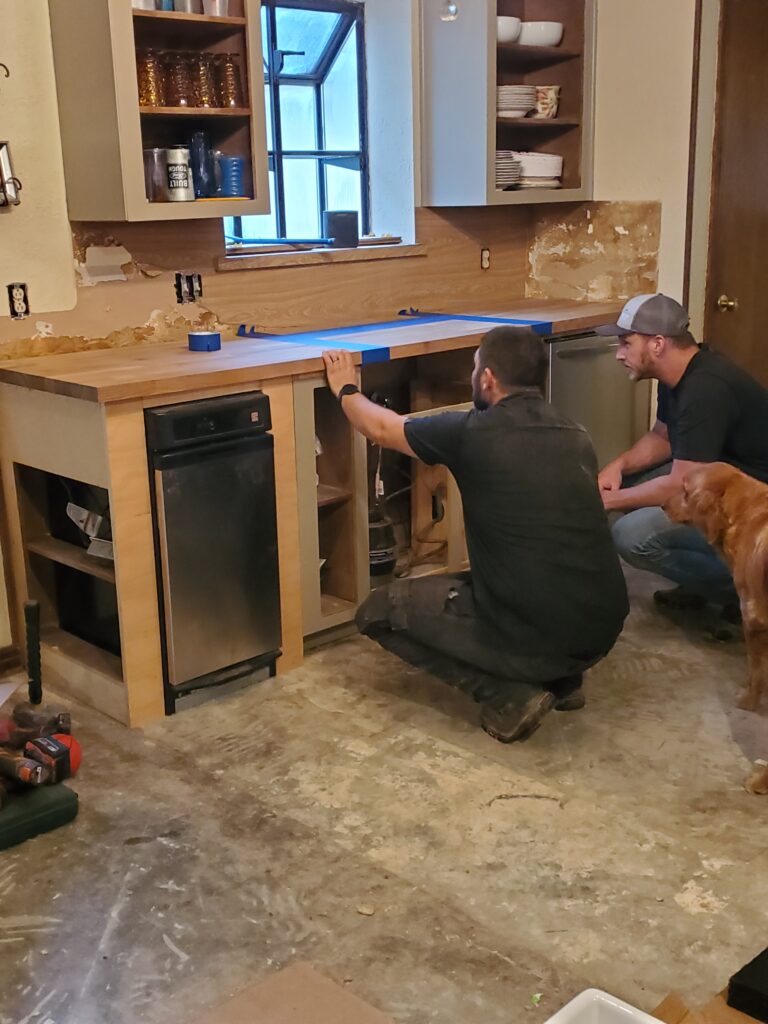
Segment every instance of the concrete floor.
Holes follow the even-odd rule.
[[[136,1021],[190,1024],[202,1009],[295,960],[307,960],[404,1024],[494,1024],[543,1021],[580,989],[595,985],[650,1010],[673,988],[694,1002],[704,1001],[768,942],[768,798],[750,797],[741,787],[751,759],[768,754],[768,719],[733,709],[745,668],[743,644],[714,645],[696,625],[658,614],[649,600],[654,580],[635,577],[631,620],[613,654],[589,675],[586,711],[552,715],[529,743],[504,748],[477,729],[477,706],[359,638],[314,653],[299,671],[189,710],[141,732],[130,732],[89,711],[73,709],[86,760],[77,784],[82,809],[77,823],[0,855],[0,1021],[7,1024],[121,1024]]]

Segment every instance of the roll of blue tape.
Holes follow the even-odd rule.
[[[190,332],[188,335],[188,344],[191,351],[207,352],[214,351],[221,349],[221,334],[217,332]]]

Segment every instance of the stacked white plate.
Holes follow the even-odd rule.
[[[514,85],[497,86],[497,113],[500,118],[518,118],[525,117],[528,112],[537,108],[536,86]]]
[[[556,154],[524,152],[513,152],[513,156],[521,165],[519,184],[520,188],[556,188],[561,187],[561,179],[563,168],[563,157]]]
[[[496,150],[496,189],[504,189],[510,186],[515,186],[519,183],[521,176],[521,166],[520,161],[516,159],[514,153],[510,151],[500,151]]]

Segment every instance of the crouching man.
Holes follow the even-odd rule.
[[[433,465],[444,464],[456,479],[462,498],[471,572],[398,581],[373,592],[358,611],[358,629],[405,660],[469,691],[482,706],[482,728],[503,743],[530,737],[553,707],[564,710],[583,707],[582,673],[604,657],[614,645],[628,611],[626,588],[597,486],[597,462],[587,434],[543,400],[548,361],[545,344],[531,329],[501,326],[488,332],[475,354],[472,388],[475,410],[408,419],[369,401],[358,391],[352,355],[341,350],[324,354],[328,382],[352,425],[373,442]]]

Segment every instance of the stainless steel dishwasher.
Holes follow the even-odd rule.
[[[550,345],[549,401],[564,415],[585,427],[590,435],[601,468],[632,445],[649,427],[651,392],[651,381],[631,382],[615,358],[618,340],[588,333],[556,337]]]
[[[166,713],[174,712],[176,699],[202,687],[220,685],[267,666],[273,674],[281,640],[273,442],[268,397],[259,392],[154,408],[145,413],[153,508],[164,669]]]

